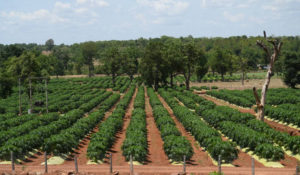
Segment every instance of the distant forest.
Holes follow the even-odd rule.
[[[0,83],[1,96],[5,96],[9,94],[12,86],[16,85],[19,78],[24,82],[31,76],[51,76],[81,74],[87,74],[92,77],[95,74],[104,74],[111,75],[114,81],[115,77],[122,74],[127,75],[131,78],[136,74],[139,74],[145,83],[157,85],[162,84],[172,83],[172,78],[178,74],[182,74],[188,83],[191,75],[196,75],[199,82],[208,73],[221,75],[222,79],[227,74],[238,72],[246,73],[250,71],[254,71],[268,65],[268,59],[263,50],[256,45],[256,40],[263,40],[263,37],[259,37],[236,36],[225,38],[218,37],[212,38],[193,38],[192,36],[176,38],[165,36],[158,38],[149,38],[151,39],[140,38],[136,40],[127,40],[121,41],[117,40],[76,43],[71,45],[56,45],[53,39],[46,40],[44,45],[39,45],[34,43],[28,44],[14,44],[6,45],[0,44]],[[283,44],[280,55],[274,66],[274,72],[278,74],[284,74],[292,66],[294,72],[288,74],[299,74],[297,77],[293,77],[295,82],[300,81],[300,74],[298,72],[300,63],[300,36],[292,36],[272,37],[269,38],[277,39],[283,42]]]

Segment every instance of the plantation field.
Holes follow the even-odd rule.
[[[0,173],[11,172],[11,152],[14,153],[16,173],[35,172],[44,172],[45,152],[47,161],[49,174],[56,174],[74,172],[74,164],[76,159],[80,173],[109,174],[109,165],[111,160],[113,167],[113,171],[117,171],[121,174],[130,174],[129,164],[131,156],[134,166],[134,172],[138,174],[175,174],[183,171],[183,159],[186,159],[186,170],[188,174],[207,174],[218,170],[218,163],[219,155],[222,165],[222,171],[226,174],[251,174],[252,160],[255,167],[256,174],[293,174],[296,170],[297,163],[300,159],[300,136],[299,132],[300,124],[300,91],[296,89],[280,88],[268,90],[266,112],[267,118],[265,123],[255,119],[253,106],[255,101],[251,90],[229,90],[220,88],[206,91],[206,94],[198,94],[193,90],[188,91],[181,87],[167,88],[160,88],[156,93],[152,87],[147,87],[125,77],[117,77],[115,87],[109,77],[102,76],[91,78],[75,78],[51,79],[48,84],[48,114],[45,103],[39,104],[34,102],[45,101],[45,91],[42,84],[37,81],[33,89],[33,114],[26,114],[30,105],[26,85],[22,86],[21,101],[22,112],[19,116],[19,99],[18,88],[14,89],[14,93],[6,99],[0,99]]]

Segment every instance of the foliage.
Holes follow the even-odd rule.
[[[289,87],[296,88],[294,87],[298,84],[300,84],[300,57],[299,53],[291,52],[293,53],[288,52],[286,54],[285,52],[284,64],[284,80],[285,84],[289,86]]]

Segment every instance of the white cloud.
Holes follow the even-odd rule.
[[[6,18],[7,18],[10,20],[16,20],[21,22],[24,21],[48,21],[52,23],[65,22],[67,21],[67,19],[60,17],[54,13],[48,12],[50,11],[43,9],[41,9],[36,11],[30,12],[23,12],[15,11],[5,12],[1,12],[0,16]]]
[[[226,19],[232,22],[238,22],[242,20],[243,18],[244,20],[244,14],[237,14],[233,15],[229,14],[226,10],[223,14]]]
[[[67,3],[63,3],[59,1],[57,2],[56,2],[54,6],[55,6],[55,8],[63,9],[67,9],[71,8],[71,4]]]
[[[79,4],[84,5],[82,4],[87,5],[95,6],[95,5],[100,7],[104,7],[109,6],[109,3],[104,0],[76,0],[77,4]]]
[[[87,12],[89,10],[86,8],[76,8],[78,9],[74,9],[75,13],[79,13],[79,14]]]
[[[156,12],[163,13],[165,13],[169,15],[175,15],[180,13],[184,11],[188,8],[189,4],[188,2],[179,0],[137,0],[137,3],[142,4],[140,5],[147,6],[153,8]]]

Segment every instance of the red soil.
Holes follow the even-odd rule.
[[[176,126],[183,136],[185,136],[189,142],[190,142],[193,149],[194,153],[191,159],[186,163],[189,165],[195,165],[199,166],[204,167],[214,166],[211,159],[205,151],[198,145],[195,139],[190,133],[186,131],[184,127],[177,119],[172,110],[163,98],[158,94],[158,96],[163,105],[167,110],[174,121],[176,125]]]
[[[124,121],[122,130],[121,130],[117,133],[115,142],[111,149],[108,153],[111,153],[112,155],[112,164],[117,166],[124,165],[128,165],[128,164],[125,159],[126,158],[122,155],[122,151],[121,147],[126,137],[126,130],[130,122],[130,118],[132,114],[134,102],[137,92],[137,87],[131,100],[125,115],[124,119],[123,119]],[[105,162],[108,162],[108,160],[105,160]]]
[[[147,132],[148,148],[148,161],[147,165],[156,166],[163,166],[170,165],[170,163],[167,156],[164,151],[163,146],[163,141],[161,137],[160,132],[156,126],[152,111],[152,108],[150,104],[149,99],[146,88],[145,89],[145,105],[147,128],[148,134]]]
[[[145,175],[173,175],[177,174],[183,170],[182,166],[156,166],[142,165],[140,166],[134,166],[134,174]],[[79,167],[79,174],[84,175],[109,175],[109,165],[83,165]],[[293,168],[255,168],[255,175],[291,175],[295,173],[295,167]],[[74,166],[68,165],[70,166],[64,165],[65,166],[48,165],[48,175],[62,175],[75,174],[74,170]],[[42,175],[44,172],[44,166],[38,166],[22,167],[21,165],[17,165],[15,170],[15,174],[19,174],[26,175],[24,174],[37,175]],[[222,172],[227,175],[247,175],[251,174],[251,167],[222,167]],[[213,171],[217,171],[217,167],[206,167],[192,166],[188,166],[186,169],[187,174],[206,175]],[[115,166],[114,169],[117,169],[120,175],[129,175],[130,173],[129,166]],[[9,174],[11,173],[11,165],[0,165],[0,174],[5,172]]]

